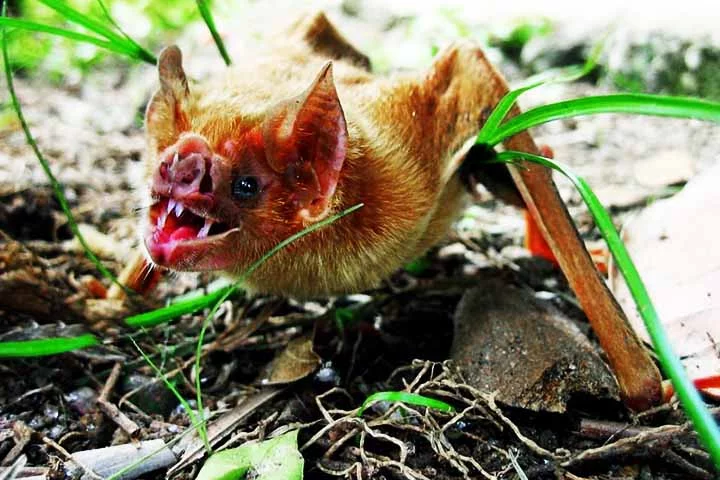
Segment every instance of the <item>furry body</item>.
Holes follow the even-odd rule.
[[[497,74],[477,48],[468,44],[454,46],[439,54],[429,71],[380,78],[364,68],[363,56],[343,40],[322,14],[297,23],[290,34],[290,47],[257,52],[244,58],[241,66],[229,68],[223,76],[188,87],[189,94],[178,93],[177,65],[160,65],[161,79],[174,92],[176,106],[165,108],[162,89],[151,103],[147,122],[149,137],[148,177],[152,179],[160,154],[190,132],[204,138],[212,151],[229,159],[247,143],[263,143],[258,134],[276,102],[299,95],[331,58],[334,82],[347,125],[347,146],[337,185],[325,214],[337,212],[361,202],[365,207],[351,215],[294,243],[269,261],[249,278],[248,283],[253,290],[303,297],[357,291],[373,287],[404,264],[419,256],[444,237],[462,205],[465,192],[455,171],[470,139],[480,127],[485,108],[498,96]],[[277,243],[307,225],[282,212],[286,205],[280,193],[274,200],[243,210],[241,231],[227,237],[216,249],[233,258],[227,272],[236,276]],[[188,261],[170,267],[181,269],[209,269]],[[233,168],[243,169],[241,157]],[[340,53],[332,45],[341,45]]]

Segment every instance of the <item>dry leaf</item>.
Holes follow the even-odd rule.
[[[311,374],[317,369],[321,362],[320,358],[313,350],[313,341],[312,334],[294,339],[289,342],[284,350],[277,355],[266,369],[265,374],[261,376],[261,383],[264,385],[274,385],[290,383],[300,380]]]
[[[717,244],[720,234],[720,163],[710,170],[695,178],[679,193],[670,199],[659,201],[644,210],[624,228],[623,239],[646,285],[676,352],[681,358],[691,378],[699,378],[720,373],[720,285],[720,249]],[[649,342],[647,332],[626,286],[614,264],[610,271],[611,288],[639,335]]]

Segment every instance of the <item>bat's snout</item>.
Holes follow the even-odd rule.
[[[154,190],[170,196],[186,196],[194,194],[210,194],[213,189],[213,181],[210,173],[213,160],[212,152],[204,139],[196,135],[188,135],[180,140],[174,147],[165,152],[164,157],[161,161],[154,177]]]

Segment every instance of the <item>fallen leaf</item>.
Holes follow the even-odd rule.
[[[576,395],[618,400],[618,387],[614,377],[595,349],[574,323],[548,303],[537,299],[531,291],[522,289],[496,278],[484,278],[478,286],[466,292],[457,308],[455,316],[455,336],[451,357],[460,368],[469,384],[485,391],[497,392],[497,400],[512,406],[538,411],[564,412],[569,401]]]
[[[313,350],[313,340],[312,335],[308,335],[291,340],[283,351],[278,354],[269,365],[265,368],[264,372],[260,377],[260,383],[264,385],[276,385],[290,383],[297,381],[306,377],[313,373],[319,366],[321,362],[320,358]]]
[[[221,451],[212,455],[205,463],[197,476],[197,480],[240,480],[246,478],[251,478],[257,480],[301,480],[303,476],[303,470],[304,460],[297,447],[297,438],[298,430],[293,430],[275,438],[261,442],[248,443],[240,447]]]
[[[699,378],[718,374],[720,370],[720,250],[717,246],[720,230],[720,163],[689,182],[685,188],[672,198],[656,202],[644,210],[624,227],[623,240],[641,275],[676,352],[680,357],[691,378]],[[624,281],[613,263],[610,269],[610,286],[635,329],[645,341],[650,342],[647,332]]]

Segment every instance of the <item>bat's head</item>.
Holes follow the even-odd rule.
[[[222,97],[222,92],[192,92],[182,68],[180,49],[168,46],[159,57],[160,88],[149,102],[146,114],[146,126],[149,142],[147,161],[151,203],[143,231],[145,245],[153,261],[162,266],[178,270],[218,270],[235,271],[247,265],[280,241],[305,227],[326,217],[331,210],[347,147],[347,128],[333,80],[331,63],[326,64],[305,91],[293,98],[277,99],[259,114],[241,116],[224,110],[222,102],[209,100],[203,96]],[[227,102],[234,99],[226,94]]]

